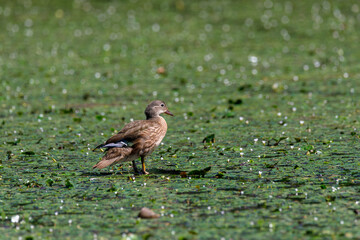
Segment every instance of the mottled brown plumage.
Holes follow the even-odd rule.
[[[163,113],[172,115],[163,101],[156,100],[150,103],[145,110],[146,120],[139,120],[131,122],[125,125],[121,131],[107,140],[104,144],[99,145],[94,149],[101,148],[106,148],[106,153],[100,162],[93,166],[93,168],[101,169],[114,164],[123,162],[132,161],[134,170],[137,174],[138,172],[135,162],[136,159],[141,158],[142,164],[142,173],[147,174],[145,167],[145,157],[151,154],[154,150],[161,142],[165,135],[167,130],[167,124],[164,118],[159,115]]]

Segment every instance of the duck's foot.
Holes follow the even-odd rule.
[[[149,173],[150,172],[146,172],[145,170],[145,172],[142,170],[140,171],[135,172],[135,175],[148,175]]]
[[[144,170],[143,171],[142,169],[141,174],[148,175],[150,173],[148,172]]]
[[[142,172],[144,175],[148,175],[149,174],[146,170],[145,163],[145,157],[141,157],[142,167]]]
[[[142,158],[142,169],[143,170],[139,171],[136,165],[135,161],[132,161],[132,165],[135,173],[135,175],[147,175],[150,173],[146,171],[145,168],[144,158]]]
[[[132,161],[132,163],[133,169],[136,175],[140,175],[141,174],[138,169],[136,165],[135,161]]]

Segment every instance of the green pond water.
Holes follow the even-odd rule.
[[[359,120],[360,48],[360,3],[356,1],[229,1],[190,1],[184,0],[160,1],[95,1],[81,0],[67,1],[3,0],[0,6],[0,239],[328,239],[360,239],[360,127]],[[131,165],[127,163],[98,171],[91,169],[103,154],[91,150],[121,129],[128,121],[145,118],[143,112],[147,104],[154,99],[164,100],[175,117],[166,116],[168,131],[163,143],[146,161],[148,176],[134,176]],[[141,207],[147,207],[162,216],[155,219],[138,219]]]

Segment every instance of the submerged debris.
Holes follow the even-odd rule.
[[[155,212],[148,208],[144,207],[140,210],[140,211],[138,215],[139,218],[149,219],[154,218],[159,218],[160,216],[160,215],[155,213]]]
[[[165,74],[166,72],[165,68],[161,66],[161,67],[158,68],[156,72],[159,74]]]

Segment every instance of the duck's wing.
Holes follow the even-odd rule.
[[[142,139],[144,139],[148,138],[148,136],[152,135],[152,132],[157,132],[156,129],[160,128],[159,124],[155,122],[151,121],[143,120],[139,120],[128,123],[124,126],[122,130],[115,135],[108,139],[105,143],[98,146],[94,149],[101,148],[107,148],[120,147],[120,148],[129,146],[130,143],[138,142],[142,142],[141,138]]]
[[[120,148],[127,147],[129,146],[127,142],[123,141],[118,141],[120,142],[110,143],[106,144],[106,143],[98,145],[98,146],[93,149],[93,151],[94,151],[99,148],[105,148],[109,149],[110,148]]]

